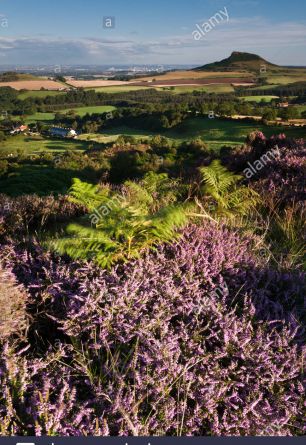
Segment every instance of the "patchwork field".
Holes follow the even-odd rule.
[[[173,86],[196,85],[194,86],[203,85],[219,85],[228,84],[232,85],[233,84],[237,85],[250,86],[254,85],[254,79],[248,77],[242,78],[244,77],[229,77],[219,76],[221,77],[199,78],[185,78],[164,80],[159,78],[159,77],[154,80],[150,81],[143,81],[135,83],[135,85],[144,86],[148,85],[156,87],[169,86]]]
[[[173,71],[163,74],[156,76],[144,76],[139,78],[138,81],[151,81],[155,79],[163,81],[165,80],[182,79],[201,79],[203,78],[208,79],[213,78],[213,79],[221,77],[222,78],[244,77],[248,77],[251,75],[245,72],[235,71],[229,73],[214,71],[206,72],[208,71],[200,71],[184,70],[182,71]]]
[[[230,93],[234,91],[234,87],[232,85],[228,84],[221,84],[215,85],[217,84],[214,84],[210,85],[200,85],[194,86],[196,85],[190,85],[176,86],[153,87],[156,89],[160,91],[166,91],[171,92],[175,94],[179,94],[191,92],[196,91],[210,93]]]
[[[89,90],[93,89],[97,92],[110,93],[116,93],[134,91],[141,90],[145,90],[151,87],[147,86],[138,86],[132,85],[126,84],[128,85],[112,86],[98,87],[90,88],[86,88],[84,89]]]
[[[74,87],[81,88],[89,88],[100,87],[127,85],[129,82],[125,81],[121,81],[107,80],[95,79],[97,80],[70,80],[66,83]]]
[[[242,83],[253,84],[253,79],[249,73],[237,72],[226,73],[214,72],[179,71],[173,71],[162,75],[142,77],[129,81],[121,81],[97,79],[95,80],[74,80],[68,79],[67,84],[77,88],[122,87],[144,87],[148,86],[152,87],[167,86],[192,85],[196,86],[200,85],[221,84]]]

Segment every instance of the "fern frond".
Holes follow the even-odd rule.
[[[110,239],[104,232],[90,227],[83,226],[79,224],[70,224],[67,228],[67,232],[68,236],[53,242],[54,249],[63,254],[63,253],[67,254],[74,259],[89,259],[94,257],[96,253],[102,249],[106,251],[116,250],[118,243],[114,240]]]
[[[204,183],[204,190],[209,190],[211,193],[212,189],[220,195],[225,192],[233,185],[234,185],[243,178],[240,176],[232,173],[222,166],[219,160],[214,160],[209,166],[199,168],[202,175],[202,179]]]
[[[71,188],[70,195],[72,200],[85,206],[89,213],[102,204],[108,204],[108,212],[101,212],[94,227],[90,226],[88,221],[84,221],[79,224],[71,224],[66,228],[67,236],[52,243],[52,247],[60,253],[66,253],[74,259],[91,259],[103,267],[109,267],[118,261],[125,261],[130,258],[138,256],[143,249],[153,247],[160,242],[168,242],[176,237],[177,230],[187,224],[188,216],[185,207],[171,204],[163,206],[156,211],[155,199],[151,192],[157,188],[159,183],[163,183],[163,187],[170,189],[171,185],[165,175],[157,175],[148,178],[148,183],[136,183],[129,181],[124,184],[124,193],[119,197],[118,193],[76,180]],[[172,190],[167,197],[165,202],[173,200]],[[148,189],[143,186],[147,185]]]
[[[223,166],[221,164],[219,160],[214,160],[209,166],[200,168],[203,184],[202,191],[206,196],[210,196],[215,201],[214,213],[220,216],[232,217],[236,214],[246,215],[252,207],[256,206],[259,202],[259,195],[249,187],[241,186],[239,184],[242,177],[229,171]]]
[[[89,212],[92,212],[104,203],[105,203],[109,195],[109,189],[106,187],[99,187],[95,185],[84,182],[77,178],[73,178],[73,183],[69,191],[69,200],[74,203],[84,206]]]
[[[164,241],[168,241],[172,240],[175,236],[175,230],[183,227],[187,224],[188,220],[187,212],[187,208],[183,206],[170,206],[163,208],[152,217],[150,224],[150,230],[152,234],[158,239]]]
[[[257,192],[248,187],[241,187],[236,189],[229,194],[227,200],[228,198],[228,208],[235,209],[237,214],[238,213],[242,215],[246,215],[249,211],[252,208],[259,204],[260,200],[259,196]]]

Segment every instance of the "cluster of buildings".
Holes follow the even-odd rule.
[[[74,129],[68,128],[58,127],[52,126],[54,127],[49,128],[48,132],[49,136],[61,138],[76,138],[78,134],[77,133]],[[10,135],[16,135],[27,132],[31,133],[30,129],[27,125],[21,124],[14,127],[9,131]]]

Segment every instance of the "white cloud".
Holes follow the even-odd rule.
[[[32,64],[54,64],[93,63],[97,64],[132,63],[191,63],[200,64],[214,61],[227,56],[233,50],[238,50],[255,52],[275,63],[290,64],[306,64],[306,53],[305,49],[306,35],[306,24],[296,22],[274,23],[260,17],[235,19],[230,17],[230,22],[222,21],[201,40],[195,42],[191,33],[194,28],[187,23],[189,30],[177,35],[173,34],[169,37],[163,37],[153,40],[146,39],[142,36],[108,38],[94,38],[90,37],[77,39],[57,38],[49,36],[35,36],[5,37],[0,35],[0,51],[4,53],[7,63]],[[196,22],[202,23],[202,19]]]

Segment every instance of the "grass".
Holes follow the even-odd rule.
[[[111,93],[127,92],[132,91],[141,90],[145,90],[149,88],[150,87],[139,86],[135,86],[124,85],[120,86],[117,86],[101,87],[85,88],[85,90],[95,90],[96,92]]]
[[[278,87],[281,85],[277,84],[272,84],[274,85],[268,84],[270,85],[265,85],[252,87],[247,89],[246,91],[250,91],[251,92],[253,90],[263,90],[261,91],[269,90],[274,87]]]
[[[33,136],[17,135],[6,138],[8,140],[1,142],[0,153],[16,152],[18,150],[23,150],[27,153],[34,153],[51,152],[63,152],[67,150],[86,150],[90,144],[90,143],[84,140],[66,139],[48,139],[41,136]]]
[[[64,94],[66,93],[62,91],[58,91],[48,90],[50,91],[41,90],[37,91],[33,90],[29,90],[21,93],[18,95],[18,99],[23,100],[30,97],[37,98],[44,98],[48,96],[54,96]]]
[[[274,99],[278,99],[280,97],[278,96],[268,95],[265,95],[261,96],[249,96],[241,97],[240,99],[244,101],[252,102],[256,102],[258,103],[262,101],[266,102],[270,102]]]
[[[171,92],[175,94],[187,93],[195,91],[197,91],[209,93],[229,93],[234,91],[234,88],[230,85],[228,84],[224,85],[210,85],[192,86],[188,85],[184,86],[177,86],[172,89],[169,88],[171,87],[156,87],[156,90],[163,91]]]
[[[26,124],[33,123],[38,122],[36,121],[48,122],[54,120],[55,114],[53,113],[45,112],[43,113],[41,112],[37,112],[32,115],[26,117],[24,120]],[[19,120],[18,116],[15,120]]]
[[[296,106],[300,112],[306,111],[306,105],[296,105]]]
[[[93,142],[102,143],[106,143],[115,142],[118,136],[117,134],[106,135],[93,133],[85,133],[78,136],[78,140],[83,141],[87,141],[88,143]],[[138,139],[142,137],[142,135],[137,136],[136,134],[135,138]],[[149,137],[149,133],[145,136]],[[127,127],[123,128],[127,130]]]
[[[61,113],[66,113],[69,111],[73,110],[77,116],[83,117],[86,114],[102,113],[109,112],[116,108],[113,106],[102,105],[104,106],[91,106],[87,107],[69,108],[64,109],[59,111]],[[39,121],[49,123],[55,119],[55,113],[47,112],[42,113],[38,112],[32,115],[28,116],[24,119],[25,123],[27,124]],[[18,120],[17,116],[15,120]]]
[[[306,75],[306,70],[305,73],[301,75],[301,71],[293,74],[291,73],[287,75],[285,73],[283,74],[275,74],[269,75],[267,76],[267,80],[270,84],[274,84],[283,85],[290,84],[296,82],[305,81]]]
[[[112,106],[104,105],[102,106],[90,106],[84,107],[72,108],[61,110],[60,111],[61,113],[66,112],[73,110],[78,116],[82,117],[87,114],[103,113],[112,111],[116,109],[116,107]]]

